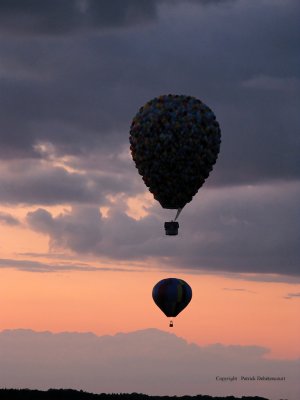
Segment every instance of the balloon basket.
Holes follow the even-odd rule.
[[[166,235],[175,236],[173,235],[178,235],[178,233],[179,223],[176,221],[172,221],[168,222],[165,222],[164,225]]]
[[[169,327],[173,327],[173,322],[172,319],[169,323]]]

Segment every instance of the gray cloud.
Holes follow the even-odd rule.
[[[33,229],[39,232],[49,234],[51,238],[50,243],[50,247],[59,248],[69,248],[73,250],[75,249],[79,252],[88,252],[92,250],[97,246],[98,242],[102,240],[103,236],[101,225],[101,215],[99,209],[95,207],[86,207],[82,208],[76,207],[71,214],[68,213],[55,218],[47,211],[43,209],[39,209],[34,212],[29,212],[27,218],[28,222]]]
[[[95,271],[100,270],[95,267],[82,263],[73,263],[69,262],[59,263],[52,263],[52,264],[23,259],[23,260],[17,259],[19,260],[7,259],[0,259],[0,268],[10,268],[23,271],[32,272],[53,272],[76,271]]]
[[[105,267],[96,267],[92,265],[87,263],[73,262],[68,261],[47,263],[25,259],[0,259],[0,269],[12,269],[29,272],[50,273],[77,271],[95,272],[108,271],[115,271],[130,272],[134,270],[127,268]],[[42,255],[32,254],[27,254],[27,256],[34,257],[39,257]],[[48,253],[43,255],[49,257]],[[61,255],[57,258],[63,258]]]
[[[300,282],[300,278],[298,274],[298,276],[292,275],[287,275],[275,273],[255,273],[250,275],[246,275],[242,273],[229,273],[227,272],[220,275],[224,276],[230,279],[240,280],[244,281],[245,280],[255,282],[276,283],[299,284]]]
[[[151,214],[137,221],[125,214],[126,206],[121,204],[112,205],[106,219],[102,217],[98,208],[77,206],[70,212],[54,217],[46,210],[40,209],[28,214],[27,221],[31,229],[48,235],[50,239],[50,247],[54,249],[69,249],[80,254],[84,253],[124,260],[143,260],[154,257],[159,260],[161,267],[181,268],[202,271],[221,271],[235,273],[278,274],[295,276],[299,275],[299,243],[300,239],[297,214],[299,214],[299,186],[286,184],[276,186],[234,187],[225,191],[221,189],[204,191],[201,195],[185,208],[180,218],[180,237],[171,238],[164,235],[162,222],[169,217],[167,213],[156,205],[149,210]],[[174,245],[169,245],[170,240],[174,240]]]
[[[11,226],[15,226],[20,224],[20,221],[16,218],[10,214],[9,213],[1,212],[0,213],[0,223],[2,223]]]
[[[246,346],[213,344],[205,347],[189,343],[173,334],[153,329],[126,333],[120,333],[113,336],[97,336],[91,333],[67,333],[36,332],[29,330],[7,330],[0,333],[0,344],[1,352],[0,367],[1,371],[0,382],[1,387],[21,387],[42,389],[53,388],[72,388],[95,392],[120,393],[136,392],[157,395],[169,395],[206,394],[222,396],[227,395],[258,395],[270,398],[281,397],[296,400],[299,394],[298,376],[299,360],[278,360],[264,358],[269,349],[258,346]],[[285,377],[285,381],[246,382],[240,380],[241,375],[250,376]],[[215,379],[218,377],[237,377],[237,381],[227,382]]]
[[[78,155],[81,159],[91,152],[98,153],[100,158],[106,153],[117,154],[128,142],[128,132],[131,119],[141,105],[154,96],[167,92],[192,94],[206,102],[215,110],[223,131],[223,140],[220,158],[209,184],[215,185],[284,179],[289,180],[299,178],[299,142],[297,133],[299,129],[299,67],[298,51],[299,35],[299,3],[293,0],[287,3],[257,2],[249,5],[245,2],[216,2],[214,7],[198,7],[204,2],[162,2],[157,8],[157,2],[96,2],[88,2],[89,7],[95,7],[95,18],[102,19],[101,26],[112,26],[139,20],[130,10],[134,8],[143,21],[156,17],[155,27],[151,25],[136,26],[129,30],[109,32],[99,36],[89,33],[63,39],[45,36],[15,40],[4,37],[1,50],[1,115],[0,128],[2,157],[41,157],[33,148],[39,142],[51,142],[60,155]],[[10,18],[22,19],[31,15],[34,20],[47,12],[50,2],[46,1],[42,8],[34,1],[27,3],[27,10],[22,2],[3,2],[3,17],[13,29]],[[65,31],[71,28],[74,13],[85,14],[76,2],[56,2],[51,2],[51,12],[63,19],[69,6],[73,11],[67,14]],[[112,12],[117,3],[118,11]]]
[[[46,209],[39,209],[33,212],[28,213],[27,217],[27,221],[30,227],[36,231],[46,234],[50,237],[50,248],[54,249],[69,249],[77,253],[82,253],[98,255],[122,260],[144,259],[150,256],[149,251],[144,254],[137,249],[149,240],[155,242],[156,235],[153,228],[158,225],[156,217],[146,217],[146,223],[142,224],[125,214],[123,210],[116,207],[111,210],[108,218],[103,218],[98,207],[88,206],[78,206],[72,208],[71,212],[54,217]]]
[[[300,298],[300,292],[296,293],[289,293],[283,298],[288,299]]]
[[[160,4],[169,3],[169,6],[173,6],[182,2],[182,0],[153,0],[150,2],[146,0],[111,0],[108,2],[104,0],[66,0],[62,2],[59,0],[44,0],[43,4],[37,0],[27,0],[25,4],[23,0],[1,0],[0,7],[0,31],[7,35],[14,35],[18,36],[23,35],[33,36],[44,35],[58,36],[82,33],[87,32],[102,32],[108,29],[119,29],[154,22],[158,17],[158,8]],[[235,0],[188,0],[196,4],[204,6],[230,2]]]
[[[125,2],[121,0],[113,0],[109,2],[102,0],[66,0],[62,2],[58,0],[44,0],[42,4],[39,0],[30,0],[25,3],[20,0],[2,0],[0,4],[0,15],[1,31],[6,34],[21,35],[38,35],[42,34],[51,35],[59,35],[83,31],[84,30],[124,27],[141,23],[155,19],[156,15],[156,1],[151,2],[143,0],[128,0]]]
[[[133,168],[127,172],[126,169],[123,174],[119,171],[109,170],[95,170],[88,173],[83,170],[78,170],[70,171],[63,166],[57,166],[52,162],[46,162],[39,160],[26,160],[8,162],[0,177],[0,202],[8,204],[43,204],[47,205],[71,203],[84,203],[103,204],[107,202],[106,196],[120,193],[135,194],[139,187],[136,179],[132,177]]]
[[[242,86],[249,88],[264,90],[279,91],[284,93],[289,92],[299,91],[300,83],[300,79],[294,78],[282,78],[274,77],[259,75],[243,82]]]
[[[274,274],[263,279],[277,279],[276,274],[294,276],[299,274],[299,228],[296,223],[298,215],[300,166],[299,117],[299,1],[293,0],[286,2],[207,1],[191,2],[171,1],[138,2],[67,1],[39,2],[31,0],[25,3],[20,1],[0,1],[1,58],[0,71],[0,154],[1,158],[0,201],[7,204],[34,204],[38,205],[73,204],[73,212],[54,217],[45,209],[27,215],[31,228],[49,235],[51,248],[64,249],[122,260],[160,258],[165,267],[238,273]],[[161,228],[165,214],[155,205],[148,216],[137,222],[126,215],[124,206],[113,207],[107,219],[99,214],[98,205],[110,205],[107,195],[114,194],[134,195],[145,189],[128,155],[128,132],[132,117],[146,101],[162,93],[185,93],[198,97],[213,108],[221,125],[223,137],[220,157],[205,187],[219,190],[206,192],[184,210],[180,231],[181,241],[170,250]]]
[[[256,292],[249,290],[241,288],[223,288],[223,290],[227,291],[240,292],[255,293],[256,293]]]

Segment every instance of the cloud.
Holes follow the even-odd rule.
[[[9,268],[21,271],[45,273],[79,271],[89,272],[114,271],[130,272],[134,269],[127,268],[107,267],[97,267],[87,263],[65,261],[63,262],[53,262],[51,263],[41,262],[25,259],[0,259],[0,269],[5,269]],[[33,257],[41,256],[39,255],[28,254],[27,256]],[[50,257],[47,253],[45,256]],[[136,272],[138,270],[133,270]],[[61,258],[61,256],[58,257]]]
[[[259,75],[248,80],[242,83],[243,86],[249,88],[267,90],[284,92],[287,91],[295,91],[299,90],[300,84],[300,78],[282,78]]]
[[[189,344],[183,339],[172,334],[154,329],[118,334],[114,336],[97,336],[91,333],[65,333],[37,332],[19,329],[3,331],[0,335],[1,358],[0,363],[1,374],[0,379],[1,387],[11,387],[45,389],[50,388],[72,388],[95,392],[118,393],[126,393],[135,392],[156,395],[193,395],[198,394],[223,395],[258,395],[273,399],[274,396],[296,400],[299,393],[297,374],[300,360],[282,360],[268,359],[264,357],[269,350],[258,346],[247,346],[214,344],[207,346]],[[240,380],[241,376],[285,377],[285,381],[263,381],[250,382]],[[219,380],[215,378],[236,376],[237,380],[231,382]]]
[[[111,204],[109,214],[104,218],[97,207],[89,206],[76,206],[71,211],[54,217],[45,208],[28,213],[27,221],[31,229],[49,236],[50,246],[53,250],[67,249],[79,254],[83,253],[120,260],[143,260],[156,259],[162,268],[176,268],[199,271],[258,274],[277,274],[299,276],[299,229],[296,216],[299,211],[299,185],[295,184],[276,185],[233,187],[225,191],[221,189],[206,190],[184,209],[180,217],[180,236],[175,238],[165,237],[163,229],[163,220],[168,218],[168,213],[156,204],[148,209],[148,215],[140,220],[136,220],[127,215],[126,203]],[[174,245],[167,245],[173,239]]]
[[[300,298],[300,292],[296,293],[289,293],[283,298],[288,299]]]
[[[155,22],[158,17],[158,8],[160,4],[166,3],[172,5],[180,0],[173,1],[167,0],[153,0],[150,2],[146,0],[128,0],[125,2],[121,0],[112,0],[108,2],[104,0],[65,0],[63,3],[58,0],[44,0],[43,5],[37,0],[29,0],[26,4],[21,0],[2,0],[0,4],[0,30],[3,34],[19,36],[23,35],[34,36],[43,35],[62,36],[87,32],[104,32],[109,29],[114,29],[127,28],[133,26]],[[199,0],[198,5],[207,5],[225,3],[233,0]],[[194,0],[189,0],[193,2],[197,4]]]
[[[20,221],[16,218],[10,214],[9,213],[1,212],[0,213],[0,223],[2,223],[11,226],[15,226],[20,224]]]
[[[299,2],[295,0],[254,2],[238,1],[152,1],[44,1],[43,6],[36,0],[25,2],[14,0],[0,2],[1,59],[0,72],[0,155],[1,159],[0,202],[7,204],[29,204],[41,207],[27,216],[30,227],[49,236],[51,247],[120,260],[160,260],[164,268],[183,268],[194,271],[221,271],[228,273],[265,275],[263,279],[286,279],[299,274],[299,228],[296,224],[298,214],[300,169],[299,158],[299,70],[298,66],[299,28]],[[162,225],[166,214],[156,206],[149,208],[147,217],[137,221],[126,214],[126,207],[111,204],[110,197],[134,197],[143,192],[144,187],[129,155],[128,133],[132,118],[145,101],[164,93],[179,93],[195,95],[209,105],[215,112],[222,129],[222,142],[219,160],[205,186],[207,191],[185,209],[181,219],[180,240],[172,249],[165,241]],[[46,205],[72,205],[72,211],[55,217],[47,211]],[[99,205],[111,208],[107,219],[98,212]]]
[[[71,263],[67,262],[61,263],[52,263],[52,264],[23,259],[23,260],[17,259],[19,260],[7,259],[0,259],[0,269],[5,268],[11,268],[23,271],[32,272],[53,272],[76,271],[96,271],[101,269],[91,266],[87,264],[81,263]]]
[[[72,216],[68,213],[55,218],[54,219],[50,213],[43,209],[39,209],[34,212],[28,213],[28,222],[33,229],[40,232],[48,234],[51,236],[51,240],[50,247],[59,248],[57,247],[75,249],[79,252],[83,251],[88,252],[95,247],[102,238],[101,226],[99,223],[101,216],[99,209],[95,207],[81,208],[76,207],[73,211]]]
[[[255,293],[256,293],[256,292],[249,290],[241,288],[223,288],[223,290],[227,291],[240,292]]]
[[[282,283],[295,284],[300,283],[300,278],[299,276],[283,274],[273,273],[247,273],[249,274],[241,273],[231,273],[225,272],[227,273],[218,273],[227,278],[244,281],[245,280],[255,282],[278,283]]]
[[[106,196],[126,192],[128,195],[136,193],[138,188],[135,177],[132,180],[131,170],[128,172],[97,170],[87,173],[83,170],[71,170],[63,165],[59,166],[55,165],[55,161],[27,160],[16,161],[2,165],[0,180],[1,191],[0,192],[0,202],[8,204],[39,204],[50,205],[72,203],[82,203],[103,204],[107,202]]]
[[[156,16],[156,1],[150,2],[143,0],[127,0],[126,2],[118,0],[113,0],[109,2],[101,0],[66,0],[62,2],[58,0],[45,0],[42,5],[38,0],[29,0],[26,4],[20,0],[2,0],[0,6],[0,13],[1,31],[6,34],[19,35],[63,35],[88,30],[102,30],[106,28],[112,28],[125,27],[154,20]]]
[[[142,256],[141,252],[136,252],[137,248],[148,240],[155,239],[155,233],[153,229],[156,218],[150,217],[146,217],[147,222],[144,226],[134,219],[126,215],[123,210],[119,210],[117,206],[111,210],[108,218],[103,218],[98,207],[88,206],[75,206],[70,212],[54,217],[46,209],[39,209],[33,212],[27,213],[27,221],[31,229],[49,235],[50,239],[50,248],[54,249],[69,249],[73,252],[100,255],[117,259],[143,259],[149,255]]]
[[[22,1],[1,1],[1,29],[22,30],[22,38],[13,39],[7,34],[1,41],[1,67],[0,100],[2,115],[0,123],[1,157],[9,159],[41,156],[35,147],[41,143],[51,143],[59,156],[79,156],[77,162],[88,163],[90,153],[101,158],[106,154],[118,154],[128,143],[128,133],[131,120],[142,104],[161,93],[182,93],[195,95],[212,107],[221,125],[223,137],[220,159],[207,185],[222,185],[261,182],[284,179],[288,180],[299,179],[300,171],[298,160],[299,142],[297,133],[299,129],[297,85],[291,90],[285,90],[299,80],[298,64],[294,54],[298,54],[299,25],[298,21],[299,5],[298,1],[280,2],[252,2],[232,1],[216,2],[210,7],[210,2],[155,2],[133,1],[43,2],[43,8],[38,1],[27,2],[25,7]],[[102,28],[132,25],[132,29],[110,31],[100,36],[91,31],[81,32],[83,19]],[[56,32],[69,32],[79,29],[80,33],[77,37],[45,36],[39,33],[52,30]],[[36,33],[36,37],[23,37],[27,26]],[[276,90],[259,91],[257,85],[276,87]],[[46,15],[53,24],[45,24]],[[144,23],[155,20],[155,25]],[[198,6],[207,3],[207,8]]]

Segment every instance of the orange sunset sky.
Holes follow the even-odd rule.
[[[39,331],[49,330],[54,332],[69,331],[83,332],[90,331],[100,335],[114,334],[120,332],[127,332],[152,327],[172,332],[188,341],[204,345],[215,343],[249,345],[258,344],[271,350],[267,357],[296,359],[299,355],[299,330],[300,326],[298,301],[287,295],[299,291],[299,284],[279,282],[252,281],[251,274],[238,276],[220,274],[212,275],[207,272],[199,273],[191,271],[162,271],[159,262],[118,262],[110,260],[102,261],[93,257],[62,257],[55,255],[54,260],[48,256],[48,237],[28,230],[23,227],[11,227],[1,226],[1,252],[3,258],[21,260],[20,266],[1,269],[1,329],[30,328]],[[193,290],[193,298],[188,308],[176,318],[173,330],[168,327],[168,320],[154,304],[151,296],[152,288],[156,282],[170,276],[181,278],[189,282]],[[44,263],[64,265],[83,263],[97,267],[96,271],[77,271],[31,272],[20,270],[24,260],[30,260],[30,253],[40,255],[35,259]],[[146,194],[144,199],[130,200],[128,213],[137,219],[147,215],[142,210],[142,202],[151,204],[151,196]],[[30,209],[25,207],[13,210],[5,208],[3,212],[12,212],[20,217],[24,216]],[[172,247],[180,237],[168,238]],[[51,210],[57,214],[63,209],[55,207]]]

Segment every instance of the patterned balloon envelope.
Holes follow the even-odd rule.
[[[217,159],[221,141],[221,131],[215,116],[211,109],[198,99],[190,96],[169,94],[157,97],[149,101],[141,108],[133,119],[130,130],[130,146],[132,157],[140,174],[150,191],[163,208],[170,209],[182,209],[194,196],[207,178]]]
[[[160,281],[155,285],[153,289],[152,294],[153,299],[156,304],[167,317],[175,317],[190,303],[192,296],[192,289],[184,280],[175,278],[168,278]]]

